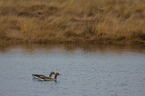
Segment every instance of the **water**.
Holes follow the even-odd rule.
[[[49,45],[16,45],[12,46],[8,45],[1,45],[0,48],[0,96],[145,96],[145,51],[144,46],[109,46],[111,45],[105,46],[78,46],[66,45],[68,46],[62,45],[55,46]],[[40,81],[32,78],[31,74],[37,73],[47,75],[52,71],[58,72],[62,75],[57,77],[57,82],[51,81]]]

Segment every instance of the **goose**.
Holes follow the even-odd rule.
[[[41,74],[33,74],[31,75],[35,78],[34,79],[42,78],[53,79],[51,77],[53,74],[57,74],[56,73],[52,71],[49,76],[49,77]]]
[[[57,76],[60,75],[61,76],[61,74],[60,74],[58,72],[56,73],[54,78],[48,78],[42,77],[38,77],[39,80],[44,81],[57,81]]]

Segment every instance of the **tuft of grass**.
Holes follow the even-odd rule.
[[[1,23],[0,30],[0,42],[9,41],[16,41],[35,43],[79,43],[77,42],[84,43],[88,43],[111,42],[132,42],[136,41],[145,43],[145,1],[141,0],[108,0],[110,1],[102,0],[0,0],[0,25]]]

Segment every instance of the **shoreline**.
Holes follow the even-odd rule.
[[[55,45],[66,44],[70,45],[68,44],[81,45],[99,45],[97,44],[102,45],[108,44],[112,44],[116,45],[114,44],[125,45],[133,45],[137,44],[138,45],[142,45],[143,44],[144,46],[145,42],[145,41],[141,40],[136,40],[128,41],[124,40],[120,41],[111,40],[107,41],[106,40],[102,41],[94,40],[72,40],[74,41],[70,40],[65,40],[67,41],[64,40],[60,41],[62,40],[59,41],[55,40],[51,41],[53,40],[39,41],[30,41],[16,40],[0,40],[0,44],[48,44],[49,45],[50,44]]]

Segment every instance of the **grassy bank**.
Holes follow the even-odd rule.
[[[0,0],[0,42],[18,42],[41,43],[77,43],[75,42],[82,43],[90,43],[107,42],[105,43],[112,42],[141,42],[145,43],[145,0]]]

